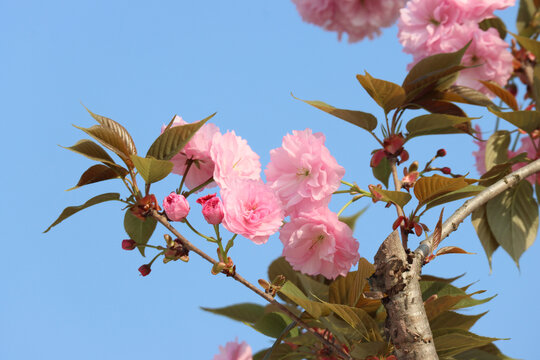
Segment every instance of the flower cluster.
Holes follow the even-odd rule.
[[[492,28],[485,31],[479,28],[478,23],[487,18],[493,17],[494,10],[503,9],[514,4],[515,0],[410,0],[401,12],[398,24],[399,31],[398,35],[405,52],[413,55],[413,61],[409,67],[426,57],[431,55],[456,51],[464,47],[468,42],[472,41],[465,53],[462,63],[467,66],[473,66],[460,72],[456,84],[470,87],[491,95],[488,91],[478,80],[490,80],[504,86],[510,77],[513,69],[512,62],[513,57],[508,50],[508,44],[501,39],[496,29]]]
[[[508,159],[512,158],[522,153],[526,153],[528,158],[531,160],[535,160],[540,158],[540,153],[537,152],[535,146],[540,148],[540,138],[534,139],[535,145],[530,137],[526,136],[521,139],[521,146],[516,151],[508,150]],[[475,159],[475,165],[479,174],[483,174],[489,169],[486,169],[485,156],[487,142],[482,139],[480,126],[476,126],[475,129],[478,135],[479,140],[474,140],[475,144],[479,146],[478,151],[472,153]],[[527,180],[534,185],[535,183],[540,184],[540,174],[535,174],[528,177]],[[524,162],[520,162],[512,165],[512,171],[515,171],[528,164]]]
[[[285,135],[281,147],[270,151],[271,160],[265,172],[270,187],[275,190],[284,207],[285,214],[291,215],[291,221],[284,225],[280,233],[280,239],[284,246],[283,255],[294,269],[312,275],[321,275],[333,279],[340,275],[346,275],[352,265],[358,262],[358,243],[352,236],[352,232],[347,225],[339,221],[337,216],[327,208],[332,193],[338,189],[345,171],[332,156],[324,144],[325,138],[322,133],[314,133],[309,129]]]
[[[371,39],[381,34],[380,28],[391,26],[396,20],[399,14],[399,10],[405,5],[406,0],[366,0],[362,1],[354,0],[293,0],[298,10],[304,21],[323,27],[325,30],[337,32],[340,39],[343,33],[347,33],[349,42],[357,42],[367,37]]]

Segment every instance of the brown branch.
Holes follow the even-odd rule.
[[[317,338],[326,345],[332,348],[337,355],[346,360],[352,360],[351,356],[343,352],[343,350],[335,344],[331,342],[318,333],[297,316],[294,314],[282,304],[277,301],[270,295],[266,293],[248,281],[236,272],[232,277],[252,291],[263,298],[270,303],[276,306],[298,324]],[[151,215],[153,217],[177,237],[182,244],[184,246],[191,251],[194,252],[209,262],[214,265],[218,262],[200,249],[194,245],[177,231],[169,222],[166,217],[160,214],[156,210],[152,210]]]
[[[471,199],[467,201],[446,220],[442,226],[441,241],[450,235],[453,231],[457,230],[461,222],[473,212],[498,195],[508,189],[516,185],[522,180],[535,173],[540,171],[540,158],[531,163],[511,173],[487,188]],[[421,242],[415,252],[420,255],[423,259],[428,256],[433,252],[433,234],[425,240]]]
[[[397,171],[396,159],[392,160],[391,161],[391,170],[395,187],[395,191],[400,191],[402,186],[402,184],[400,180]],[[405,230],[403,226],[401,224],[400,228],[401,232],[401,239],[403,248],[406,249],[408,246],[408,234]],[[402,208],[398,205],[394,204],[396,208],[398,216],[404,216],[404,212]]]

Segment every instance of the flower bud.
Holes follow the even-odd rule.
[[[451,174],[451,169],[448,167],[444,167],[440,170],[445,174]]]
[[[441,149],[438,150],[436,154],[437,157],[442,157],[446,156],[446,150],[441,148]]]
[[[131,250],[135,249],[136,245],[135,241],[131,239],[126,239],[122,241],[122,249],[127,250]]]
[[[149,264],[145,264],[141,266],[140,266],[138,270],[140,270],[139,271],[143,277],[148,275],[151,271],[150,265]]]
[[[189,204],[185,197],[174,192],[173,192],[165,198],[163,202],[163,206],[167,215],[170,220],[175,221],[180,221],[184,219],[188,214],[190,210]]]
[[[370,162],[370,166],[373,167],[377,167],[386,155],[385,151],[381,149],[382,150],[377,150],[373,155]]]
[[[223,220],[224,214],[223,206],[221,201],[215,194],[211,194],[198,199],[197,202],[202,205],[202,212],[205,219],[209,224],[216,225],[220,224]]]

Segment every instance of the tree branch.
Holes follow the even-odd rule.
[[[352,360],[352,357],[344,352],[340,347],[326,339],[320,334],[314,330],[302,320],[283,305],[277,301],[270,295],[266,293],[248,281],[236,272],[232,277],[252,291],[263,298],[270,303],[278,307],[281,311],[287,315],[300,326],[320,340],[323,343],[331,348],[338,355],[343,359],[348,360]],[[177,237],[182,244],[184,246],[191,251],[194,252],[209,262],[214,265],[218,262],[200,249],[194,245],[177,231],[169,222],[166,217],[160,214],[156,210],[152,210],[151,215],[153,217]]]
[[[473,198],[468,200],[447,219],[442,226],[441,241],[450,235],[453,231],[457,230],[461,222],[473,212],[498,195],[508,189],[516,185],[522,180],[535,173],[540,171],[540,158],[531,163],[513,172],[481,192]],[[421,242],[415,252],[420,255],[423,259],[430,255],[433,251],[433,234],[425,240]]]

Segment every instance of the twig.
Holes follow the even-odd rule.
[[[458,229],[460,223],[474,211],[504,191],[516,185],[522,180],[535,173],[540,171],[540,158],[531,163],[506,176],[502,179],[487,188],[471,199],[467,201],[446,220],[442,226],[441,241],[450,235],[454,231]],[[415,253],[419,254],[424,258],[431,254],[433,250],[433,234],[425,240],[421,242]]]
[[[232,277],[239,282],[272,304],[277,306],[281,311],[287,315],[300,326],[318,338],[321,342],[330,347],[342,358],[346,360],[352,360],[351,356],[345,353],[338,346],[324,338],[321,334],[318,333],[283,305],[277,301],[270,295],[266,293],[248,281],[236,272]],[[214,265],[218,262],[200,249],[194,245],[177,231],[168,221],[166,217],[160,214],[156,210],[152,210],[151,215],[153,217],[175,235],[182,244],[184,246],[191,251],[194,252],[209,262]]]

